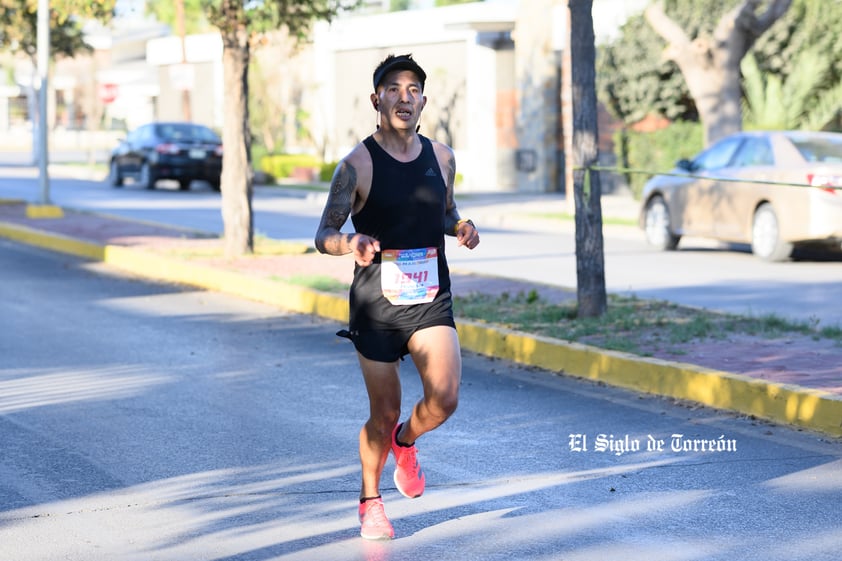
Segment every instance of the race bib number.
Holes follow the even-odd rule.
[[[391,250],[384,250],[381,254],[381,286],[383,294],[393,305],[407,305],[432,302],[439,291],[437,248],[428,248]]]

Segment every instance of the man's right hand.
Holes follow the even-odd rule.
[[[356,263],[363,267],[369,266],[373,261],[376,253],[380,251],[380,245],[379,241],[369,236],[362,234],[354,234],[349,243]]]

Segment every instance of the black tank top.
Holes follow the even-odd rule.
[[[446,186],[430,140],[419,135],[422,146],[421,154],[412,162],[401,162],[392,157],[370,136],[363,141],[372,158],[372,183],[365,206],[351,218],[356,232],[368,235],[380,241],[381,250],[435,247],[438,251],[439,291],[434,301],[426,304],[393,305],[382,294],[380,278],[380,253],[376,256],[373,264],[367,267],[356,266],[350,294],[350,326],[351,331],[374,329],[396,329],[423,325],[443,314],[452,316],[449,272],[444,251],[444,225],[446,209]]]

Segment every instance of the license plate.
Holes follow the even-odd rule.
[[[189,157],[195,159],[204,159],[206,156],[206,151],[199,149],[193,149],[189,150]]]

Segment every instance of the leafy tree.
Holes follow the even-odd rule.
[[[276,96],[271,95],[282,85],[278,83],[281,78],[278,74],[272,72],[269,63],[272,57],[255,56],[251,62],[251,67],[249,71],[249,83],[250,101],[249,106],[250,126],[257,136],[254,143],[264,146],[267,153],[272,154],[283,148],[284,133],[284,111]],[[274,50],[271,54],[275,54]]]
[[[636,123],[651,113],[657,113],[671,120],[698,120],[698,115],[695,104],[679,68],[675,62],[664,56],[666,44],[641,14],[629,18],[620,29],[619,38],[612,43],[603,46],[599,49],[597,61],[599,96],[612,113],[626,124]],[[739,0],[668,0],[664,5],[664,12],[692,37],[712,32],[717,18],[723,9],[732,9]]]
[[[104,22],[111,18],[116,0],[53,0],[50,4],[50,32],[51,54],[57,56],[72,57],[78,53],[88,52],[92,49],[84,41],[82,25],[86,19],[97,19]],[[37,10],[38,0],[0,0],[0,49],[24,53],[35,63],[37,54]]]
[[[698,118],[694,104],[679,69],[673,62],[663,59],[660,54],[664,47],[663,40],[652,30],[641,14],[629,17],[620,28],[617,39],[598,48],[596,61],[598,98],[610,113],[625,125],[614,134],[614,146],[618,164],[622,168],[636,168],[640,163],[634,160],[635,134],[630,128],[650,115],[661,115],[673,121],[692,121]],[[639,194],[643,177],[636,174],[621,173],[634,195]],[[657,163],[648,159],[644,165],[652,169]]]
[[[797,63],[786,79],[772,72],[762,73],[753,53],[744,58],[741,65],[743,77],[744,100],[743,111],[744,127],[758,129],[795,129],[820,130],[834,119],[842,106],[842,82],[838,81],[833,87],[828,87],[828,80],[832,67],[832,56],[817,47],[813,47],[808,50],[802,51],[794,58]]]
[[[750,55],[742,63],[745,109],[751,113],[744,115],[744,127],[771,128],[774,121],[786,128],[801,128],[813,130],[839,126],[839,112],[842,106],[842,59],[837,55],[842,49],[842,2],[817,2],[813,0],[794,0],[791,9],[758,40]],[[789,117],[783,119],[784,108],[789,112]],[[766,114],[766,118],[759,118],[759,114]],[[797,111],[788,110],[796,107],[801,108]],[[770,118],[777,111],[778,117]],[[785,103],[787,108],[779,106]]]
[[[290,64],[285,70],[278,67],[277,60],[292,60],[301,53],[301,44],[295,45],[284,32],[278,31],[265,36],[251,58],[249,74],[249,112],[251,129],[254,133],[252,156],[256,158],[262,146],[267,154],[277,154],[287,151],[290,145],[314,147],[323,157],[327,145],[321,136],[313,133],[310,113],[302,108],[303,100],[309,95],[315,93],[319,86],[296,73],[298,65]],[[260,162],[255,162],[255,168],[260,167]]]
[[[390,0],[389,7],[390,12],[409,10],[418,5],[418,0]],[[435,6],[439,7],[476,2],[480,2],[485,0],[435,0]]]
[[[224,148],[221,184],[225,255],[234,256],[253,253],[254,244],[252,202],[253,187],[251,165],[251,133],[249,125],[249,65],[252,49],[267,32],[285,28],[290,36],[302,40],[306,38],[314,21],[330,19],[343,10],[349,10],[358,5],[358,0],[199,0],[208,22],[220,32],[223,46],[223,79],[225,91],[224,106],[225,119],[222,136]]]
[[[826,52],[832,60],[832,66],[835,78],[842,78],[842,59],[837,55],[842,48],[842,1],[793,0],[792,6],[757,42],[752,50],[755,54],[761,71],[779,74],[784,77],[792,72],[798,65],[797,54],[814,46]]]
[[[641,15],[629,17],[620,29],[619,38],[612,43],[599,47],[597,56],[598,96],[613,116],[629,126],[643,119],[650,113],[660,114],[671,120],[694,120],[698,118],[694,104],[679,69],[673,62],[663,59],[660,55],[664,47],[663,40],[654,32]]]
[[[223,46],[224,115],[222,138],[224,147],[221,185],[225,251],[229,257],[252,253],[254,245],[253,218],[251,205],[253,190],[251,156],[252,134],[250,114],[250,86],[249,71],[252,65],[252,51],[265,42],[272,31],[285,30],[289,36],[300,41],[305,40],[314,21],[331,19],[342,11],[350,10],[359,5],[360,0],[184,0],[185,20],[203,21],[220,32]],[[171,0],[153,0],[148,8],[164,22],[172,25],[175,20],[175,9]],[[257,91],[258,95],[265,85],[258,69]]]
[[[759,0],[742,0],[737,6],[725,12],[718,20],[712,31],[702,30],[694,35],[667,15],[662,2],[654,2],[645,10],[645,17],[655,31],[668,42],[664,55],[678,65],[693,97],[703,125],[706,145],[722,137],[742,129],[741,105],[740,62],[758,38],[788,10],[792,0],[769,0],[765,4]]]
[[[184,12],[184,30],[186,34],[193,34],[207,32],[211,27],[205,15],[203,7],[203,0],[183,0]],[[172,0],[147,0],[146,5],[146,13],[153,16],[159,21],[169,25],[172,29],[177,29],[177,3]]]
[[[95,19],[106,23],[113,15],[115,0],[53,0],[50,4],[49,24],[50,58],[73,57],[77,54],[91,52],[91,48],[84,40],[82,25],[87,20]],[[15,54],[21,53],[28,57],[33,67],[30,86],[27,91],[33,114],[33,123],[43,123],[47,120],[40,115],[40,109],[34,98],[36,89],[38,45],[37,41],[38,19],[38,0],[0,0],[0,49]],[[40,158],[38,142],[33,134],[33,154]]]
[[[597,100],[595,82],[595,42],[592,13],[592,0],[569,0],[570,26],[570,46],[573,117],[575,227],[577,274],[577,289],[578,317],[596,317],[605,313],[607,306],[604,265],[604,249],[602,229],[600,173],[590,170],[590,166],[598,164]]]
[[[650,110],[674,120],[699,118],[696,104],[677,65],[669,55],[670,51],[662,38],[650,32],[643,17],[634,17],[625,24],[619,39],[601,50],[599,61],[600,77],[600,97],[616,117],[628,124],[636,122]],[[755,38],[751,51],[764,78],[774,76],[783,81],[801,65],[797,54],[814,47],[832,62],[827,78],[829,84],[836,84],[842,76],[842,58],[835,56],[842,48],[842,1],[816,2],[812,0],[792,0],[791,7],[778,17],[765,33],[760,34],[760,27],[755,27],[749,33],[749,40]],[[730,24],[735,13],[746,15],[745,10],[753,10],[735,28],[760,22],[765,26],[774,14],[780,14],[783,4],[769,0],[765,2],[728,0],[666,0],[654,6],[662,8],[665,15],[681,28],[692,42],[692,47],[710,55],[709,47],[718,30],[722,36],[722,27]],[[732,86],[740,83],[738,76],[731,75],[728,81]]]

